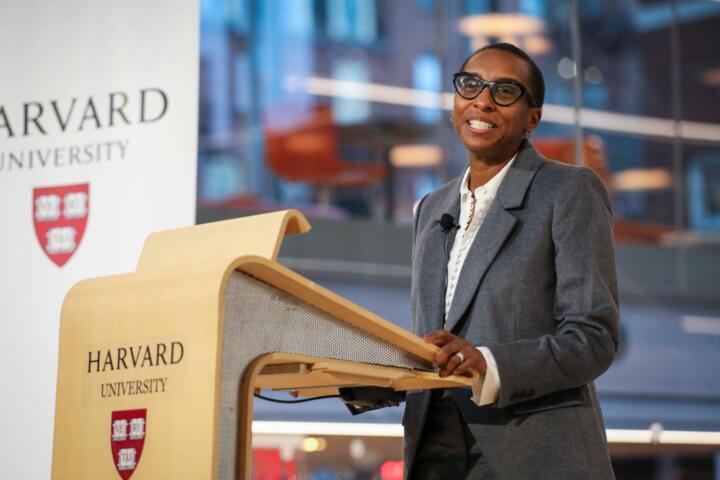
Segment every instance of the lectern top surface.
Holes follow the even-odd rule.
[[[299,233],[306,233],[311,227],[304,215],[297,210],[292,209],[264,214],[157,232],[150,235],[146,240],[136,271],[141,271],[223,260],[229,262],[243,255],[257,255],[264,258],[275,260],[285,235]]]

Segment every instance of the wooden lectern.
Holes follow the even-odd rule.
[[[378,386],[406,390],[477,385],[477,376],[441,378],[431,370],[431,359],[438,348],[306,279],[275,262],[284,235],[307,232],[311,227],[301,212],[290,210],[155,233],[146,240],[136,272],[81,281],[68,292],[62,308],[52,471],[53,479],[214,479],[249,478],[253,392],[263,388],[290,391],[303,396],[328,395],[345,386]]]

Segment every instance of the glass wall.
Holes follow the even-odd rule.
[[[711,0],[666,1],[662,0],[202,0],[198,208],[199,222],[296,207],[312,218],[314,236],[289,240],[282,261],[321,284],[403,326],[408,327],[409,246],[413,206],[423,196],[462,172],[468,159],[449,121],[452,99],[451,76],[472,51],[491,42],[509,41],[529,52],[544,73],[547,90],[542,122],[530,140],[550,159],[592,167],[606,184],[614,206],[622,317],[623,341],[620,358],[597,383],[609,430],[664,428],[686,431],[720,431],[720,213],[720,58],[714,46],[720,41],[720,2]],[[711,478],[720,447],[637,448],[617,437],[610,443],[619,478]],[[360,444],[344,437],[326,450],[345,455],[323,463],[319,444],[284,446],[282,461],[322,478],[359,478],[351,475],[378,475],[384,464],[389,479],[397,469],[400,447],[377,443],[377,454],[358,455]],[[325,409],[342,421],[342,409],[333,404]],[[378,422],[399,422],[399,414],[390,412]],[[365,437],[362,448],[373,450],[374,440]],[[256,455],[277,456],[273,447]],[[285,415],[268,409],[267,419]],[[307,419],[319,415],[307,409]]]
[[[271,0],[206,0],[202,2],[202,33],[199,204],[251,210],[295,206],[312,214],[341,218],[366,217],[408,222],[415,201],[462,170],[466,160],[449,123],[450,77],[466,56],[476,48],[494,40],[516,42],[535,58],[544,72],[548,90],[543,122],[533,138],[549,154],[558,154],[557,145],[578,142],[596,147],[578,162],[599,162],[592,167],[605,172],[624,239],[642,241],[683,240],[688,232],[718,231],[717,156],[720,102],[717,57],[705,51],[717,35],[718,3],[710,0],[672,3],[660,1],[586,1],[575,13],[571,1],[481,1]]]

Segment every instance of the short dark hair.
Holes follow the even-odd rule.
[[[537,65],[527,53],[518,47],[511,43],[496,43],[487,45],[476,50],[465,59],[459,71],[464,71],[467,64],[475,55],[487,50],[499,50],[507,52],[521,59],[528,65],[530,72],[530,88],[533,99],[538,107],[542,107],[544,102],[545,90],[545,84],[543,74]]]

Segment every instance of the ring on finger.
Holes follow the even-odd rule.
[[[465,357],[463,353],[460,351],[459,351],[454,354],[454,355],[458,357],[460,361],[460,363],[463,363],[465,361]]]

